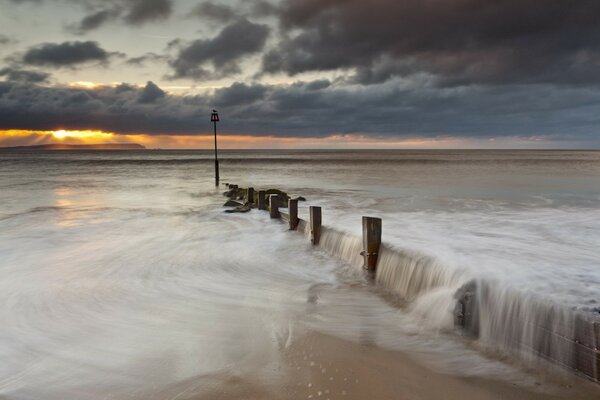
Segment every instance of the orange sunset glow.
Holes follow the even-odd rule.
[[[51,135],[56,138],[61,140],[70,138],[97,143],[104,143],[105,140],[115,140],[115,136],[113,133],[98,131],[89,131],[91,130],[81,131],[60,130],[56,131],[50,131]]]
[[[367,135],[357,134],[333,134],[328,136],[310,138],[265,136],[251,135],[219,135],[218,139],[219,147],[223,149],[258,149],[271,148],[275,149],[362,148],[385,149],[389,148],[406,149],[431,148],[472,148],[498,145],[498,142],[502,143],[506,139],[469,140],[452,137],[395,139],[391,138],[378,138]],[[0,132],[0,147],[29,146],[34,145],[57,144],[74,145],[81,144],[90,145],[94,144],[129,143],[134,143],[142,145],[149,149],[212,149],[214,144],[213,134],[182,135],[120,134],[95,130],[59,130],[43,131],[21,130],[6,130]],[[538,144],[543,141],[540,137],[533,136],[521,138],[510,138],[513,143],[517,141],[524,145],[534,143]]]

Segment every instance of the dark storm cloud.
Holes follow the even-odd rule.
[[[236,7],[229,5],[213,1],[204,1],[196,5],[189,13],[192,16],[200,18],[208,22],[225,23],[233,21],[237,19],[244,18],[260,19],[277,16],[279,10],[277,6],[270,2],[262,0],[245,0]]]
[[[328,80],[315,80],[305,85],[308,90],[320,90],[328,88],[331,84],[332,83]]]
[[[117,18],[120,14],[120,9],[104,9],[92,13],[84,17],[79,23],[69,27],[69,30],[77,34],[84,34],[90,31],[98,28],[108,22]]]
[[[122,83],[118,85],[117,85],[114,90],[116,94],[119,94],[125,92],[133,92],[137,90],[135,86],[127,83]]]
[[[334,133],[344,134],[357,133],[387,138],[417,137],[445,137],[450,136],[480,138],[524,136],[542,136],[565,140],[583,140],[600,145],[597,128],[600,124],[600,93],[581,88],[556,88],[546,85],[519,85],[502,87],[440,88],[403,88],[380,85],[358,86],[354,88],[330,86],[322,82],[299,82],[289,86],[236,84],[216,91],[213,95],[197,96],[174,96],[166,93],[150,81],[143,89],[126,84],[96,89],[55,88],[9,82],[0,82],[0,129],[99,129],[119,133],[176,134],[196,134],[207,130],[207,118],[213,106],[218,108],[222,116],[221,126],[224,132],[295,137],[322,137]]]
[[[253,23],[245,19],[241,19],[227,26],[214,39],[200,39],[181,47],[175,59],[170,63],[174,71],[172,78],[181,78],[204,79],[226,76],[240,72],[238,63],[243,57],[257,53],[263,49],[269,34],[269,26]],[[211,64],[214,70],[207,69],[207,64]]]
[[[26,70],[8,67],[0,69],[0,76],[5,77],[6,80],[11,81],[26,82],[37,83],[46,82],[49,78],[51,74],[43,72],[38,71]]]
[[[128,11],[125,17],[126,21],[135,24],[141,24],[147,22],[166,18],[171,15],[173,7],[172,0],[130,0],[126,3],[130,3]]]
[[[84,63],[91,62],[95,62],[106,63],[109,58],[116,53],[111,53],[101,48],[97,42],[89,41],[76,41],[72,42],[66,42],[58,44],[52,43],[46,43],[33,47],[26,51],[22,58],[23,63],[31,65],[56,67],[73,66]]]
[[[122,133],[192,133],[200,128],[198,124],[198,112],[207,106],[202,98],[180,98],[159,94],[163,91],[150,82],[143,89],[125,84],[115,87],[105,87],[93,90],[69,88],[47,87],[9,82],[0,82],[0,129],[27,129],[36,130],[61,129],[101,129],[107,131]]]
[[[226,108],[225,107],[245,105],[250,105],[260,100],[262,100],[267,93],[269,89],[267,86],[261,85],[255,85],[249,86],[242,83],[235,83],[227,88],[216,90],[213,101],[220,107]]]
[[[280,24],[284,37],[275,49],[265,55],[263,68],[267,72],[285,72],[292,75],[309,71],[325,71],[343,69],[356,72],[355,79],[363,83],[383,82],[395,76],[408,76],[416,74],[431,74],[443,85],[458,85],[475,83],[498,84],[521,82],[584,83],[600,83],[598,68],[600,61],[600,3],[596,0],[549,0],[542,2],[535,0],[503,0],[499,1],[467,0],[396,1],[392,0],[285,0],[280,10]]]
[[[249,15],[256,18],[260,17],[264,17],[275,16],[279,14],[279,7],[271,2],[258,0],[254,1],[250,4]]]
[[[166,96],[166,92],[165,92],[152,82],[148,81],[146,85],[139,93],[137,98],[137,102],[144,104],[154,103],[159,100]]]
[[[519,85],[498,89],[481,87],[465,88],[400,88],[396,85],[374,85],[353,88],[329,86],[327,81],[299,82],[289,86],[272,86],[236,84],[218,91],[210,103],[218,107],[229,127],[242,131],[280,136],[319,137],[335,133],[345,134],[360,133],[386,138],[419,137],[440,137],[447,136],[481,138],[513,136],[551,136],[564,139],[583,138],[600,144],[597,127],[600,122],[600,93],[579,89],[558,89],[545,85]]]
[[[205,1],[198,4],[191,10],[190,15],[204,19],[219,22],[229,22],[239,17],[238,13],[232,7],[228,5],[220,4],[210,1]]]
[[[173,0],[63,0],[63,2],[81,6],[87,13],[80,21],[66,25],[66,30],[78,35],[83,35],[91,31],[99,28],[111,22],[120,22],[130,26],[138,26],[143,24],[167,19],[172,15],[173,9]],[[50,0],[25,0],[40,2]]]

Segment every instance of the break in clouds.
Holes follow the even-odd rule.
[[[546,136],[566,140],[575,139],[597,143],[600,71],[600,2],[593,0],[555,1],[505,0],[501,1],[467,0],[452,1],[338,0],[227,1],[158,0],[53,0],[54,8],[79,10],[64,22],[63,41],[24,42],[17,32],[4,32],[0,38],[2,88],[0,94],[1,129],[47,129],[57,124],[74,129],[94,128],[119,132],[180,133],[193,134],[205,129],[204,113],[213,107],[222,107],[228,132],[298,136],[321,136],[334,133],[363,133],[375,136]],[[96,81],[95,74],[119,76],[120,67],[143,71],[135,83],[90,90],[64,88],[66,70],[78,71],[78,77],[89,73],[88,81]],[[42,7],[51,0],[0,0],[16,11]],[[196,93],[176,96],[163,87],[171,85],[221,89],[196,89]],[[136,39],[141,33],[157,38],[155,47],[136,46]],[[115,42],[111,30],[122,36]],[[132,47],[116,46],[120,41]]]

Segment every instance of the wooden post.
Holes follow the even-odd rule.
[[[259,210],[266,210],[266,191],[264,190],[259,190],[258,193],[258,202],[257,206]]]
[[[311,241],[313,245],[318,245],[320,240],[321,232],[322,216],[322,212],[321,207],[315,206],[309,206],[310,221]]]
[[[596,345],[595,346],[596,364],[595,369],[596,375],[595,377],[596,381],[600,382],[600,322],[594,322],[593,327],[594,325],[594,333]]]
[[[269,196],[269,205],[270,217],[273,218],[280,218],[279,207],[280,200],[279,199],[279,195],[275,194],[273,194]]]
[[[288,201],[289,219],[289,226],[290,230],[295,230],[297,227],[299,221],[298,216],[298,200],[296,199],[289,199]]]
[[[382,225],[382,220],[379,218],[368,217],[362,216],[363,244],[363,250],[361,254],[364,258],[364,265],[363,267],[369,274],[374,276],[376,272],[378,255],[381,243]]]
[[[254,188],[250,187],[247,190],[247,202],[252,203],[254,203]]]
[[[457,300],[454,311],[454,316],[455,326],[461,329],[464,333],[474,337],[479,337],[479,313],[476,299],[477,289],[477,283],[474,279],[462,285],[455,293],[453,297]]]

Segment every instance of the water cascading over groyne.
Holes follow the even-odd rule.
[[[462,333],[475,339],[480,346],[493,351],[515,356],[530,366],[543,367],[558,365],[600,382],[600,318],[594,315],[582,313],[533,293],[518,291],[499,282],[476,278],[464,270],[450,267],[437,258],[416,251],[379,244],[376,254],[376,269],[372,275],[377,285],[402,299],[408,311],[441,329],[457,329]],[[321,211],[319,207],[310,207],[318,209],[318,226],[311,226],[311,221],[298,220],[297,230],[304,233],[311,241],[333,256],[342,260],[359,270],[366,266],[367,257],[374,254],[367,252],[365,239],[321,225]],[[289,220],[291,214],[297,216],[297,202],[291,213],[281,212],[279,216]],[[286,206],[273,197],[270,201],[271,207]]]
[[[582,374],[596,381],[600,381],[600,321],[597,316],[577,311],[536,294],[516,290],[494,281],[480,280],[472,280],[457,292],[456,319],[457,325],[465,332],[476,338],[482,346],[514,355],[532,365],[539,366],[555,364]]]
[[[593,316],[580,313],[570,308],[544,298],[538,294],[517,291],[498,282],[472,278],[466,271],[450,267],[434,257],[415,251],[397,248],[382,244],[380,248],[375,283],[406,301],[409,312],[439,321],[429,321],[430,325],[448,329],[448,320],[463,333],[476,339],[481,347],[516,357],[528,365],[542,368],[556,364],[599,381],[600,361],[597,345],[600,335],[600,324]],[[363,258],[360,254],[363,245],[359,237],[323,226],[320,247],[332,255],[358,268],[362,268]]]

